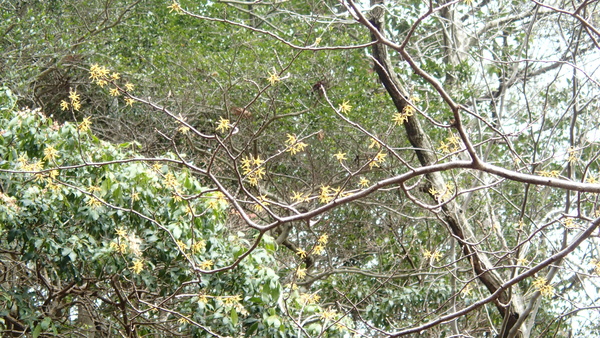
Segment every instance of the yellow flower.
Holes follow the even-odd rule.
[[[376,140],[373,138],[372,137],[370,143],[368,147],[369,149],[374,148],[374,147],[378,149],[381,148],[381,144]]]
[[[92,123],[90,117],[85,117],[82,121],[78,126],[78,130],[81,132],[85,132],[89,131],[89,129]]]
[[[121,237],[125,238],[127,234],[125,229],[121,226],[122,227],[117,228],[115,231],[118,236]]]
[[[169,173],[166,174],[164,178],[164,183],[167,187],[171,188],[175,188],[179,186],[179,183],[176,178],[174,174],[169,172]]]
[[[91,207],[94,208],[96,208],[102,205],[101,201],[96,198],[89,198],[86,204]]]
[[[297,142],[297,136],[292,134],[286,134],[287,138],[286,142],[288,145],[292,145]]]
[[[220,119],[218,122],[218,124],[216,130],[219,131],[224,132],[230,129],[231,127],[230,121],[227,119],[222,118],[224,117],[220,117]]]
[[[59,174],[59,171],[57,170],[51,170],[48,175],[51,179],[55,179]]]
[[[276,83],[280,82],[281,79],[277,73],[276,69],[273,66],[273,72],[269,73],[269,77],[267,77],[267,79],[271,86],[275,85]]]
[[[369,186],[369,180],[363,177],[361,177],[359,181],[359,185],[361,188],[365,188]]]
[[[58,152],[53,146],[49,146],[45,148],[43,152],[44,154],[44,159],[47,160],[54,161],[58,156]]]
[[[318,240],[318,243],[324,245],[328,243],[328,235],[326,234],[324,234],[320,236]]]
[[[187,318],[183,317],[182,317],[178,319],[178,323],[182,325],[188,324],[189,322],[189,320]]]
[[[575,163],[578,161],[579,157],[578,152],[574,147],[570,147],[568,150],[568,161],[571,163]]]
[[[109,94],[112,96],[119,96],[120,94],[119,89],[115,87],[116,88],[112,88],[109,90]]]
[[[450,148],[450,144],[448,144],[443,141],[441,141],[440,146],[438,149],[439,150],[443,153],[449,153],[451,152]]]
[[[346,155],[346,153],[342,153],[341,151],[339,152],[338,153],[333,155],[337,160],[341,162],[341,161],[346,160],[347,160]]]
[[[561,221],[565,228],[570,229],[576,228],[576,225],[573,218],[566,218]]]
[[[320,299],[320,296],[317,294],[311,294],[311,295],[303,293],[299,296],[298,300],[300,304],[313,304],[317,303]]]
[[[344,100],[340,106],[338,108],[340,112],[346,114],[352,110],[352,107],[347,100]]]
[[[301,268],[297,269],[296,275],[298,279],[301,279],[305,277],[306,275],[306,268]]]
[[[201,304],[207,304],[208,302],[208,297],[205,295],[199,295],[198,299],[198,303]]]
[[[270,205],[270,203],[266,201],[266,196],[262,195],[257,198],[260,203],[262,203],[262,205],[258,203],[254,204],[254,208],[256,212],[262,211],[263,207],[266,206]]]
[[[106,80],[110,71],[107,68],[103,66],[99,66],[98,64],[93,64],[90,69],[90,78],[97,83],[97,84],[102,86],[101,83],[106,84]]]
[[[320,244],[318,245],[316,245],[313,249],[314,254],[319,255],[323,254],[325,250],[324,251],[324,246]]]
[[[306,143],[302,142],[298,142],[296,135],[288,134],[287,133],[287,138],[286,143],[289,147],[285,151],[291,152],[292,156],[299,152],[303,151],[307,145]]]
[[[130,98],[125,98],[124,100],[127,106],[132,106],[133,104],[134,102],[135,104],[135,100]]]
[[[557,178],[559,177],[560,173],[558,170],[546,171],[547,170],[542,170],[537,172],[540,176],[546,177]]]
[[[211,260],[206,260],[202,262],[201,261],[200,266],[199,264],[200,269],[205,270],[211,269],[211,268],[214,264],[215,263]]]
[[[136,274],[138,274],[143,270],[144,266],[144,261],[141,259],[134,259],[133,261],[133,265],[131,268],[132,271]]]
[[[552,285],[548,284],[548,281],[543,277],[539,277],[533,281],[532,284],[537,291],[539,291],[542,296],[549,296],[547,297],[554,295],[554,288]]]
[[[90,186],[86,189],[91,193],[95,193],[101,191],[101,188],[97,186]]]
[[[299,192],[293,192],[292,200],[298,202],[302,202],[304,199],[304,194],[303,194]]]
[[[402,111],[405,116],[409,117],[414,115],[415,109],[414,107],[410,105],[406,105],[403,109]]]
[[[110,77],[112,81],[113,80],[117,80],[120,79],[120,74],[115,72],[113,72]]]
[[[173,1],[173,3],[167,7],[170,9],[170,13],[174,11],[177,13],[181,13],[182,11],[182,9],[180,5],[175,1]]]
[[[329,310],[322,312],[320,315],[321,319],[325,321],[328,320],[335,320],[337,313],[335,310]]]
[[[317,37],[315,40],[314,44],[315,46],[319,45],[322,40],[322,39],[321,37]]]
[[[70,89],[69,92],[69,98],[71,101],[72,102],[78,102],[80,101],[80,97],[75,90]]]
[[[127,82],[124,86],[127,92],[128,91],[133,91],[134,89],[134,85],[131,83]]]
[[[296,254],[301,258],[305,258],[307,257],[307,253],[303,248],[302,250],[301,248],[297,250]]]
[[[68,110],[70,105],[69,104],[67,101],[63,100],[61,100],[60,107],[62,111]]]
[[[196,254],[197,253],[201,252],[205,247],[206,246],[206,242],[203,240],[199,240],[201,241],[198,241],[193,244],[192,243],[191,249],[192,253]]]
[[[330,191],[331,188],[328,186],[323,186],[322,185],[321,190],[319,197],[319,201],[322,203],[326,203],[330,202],[333,198],[333,196],[331,196]]]
[[[177,130],[180,132],[185,135],[189,130],[190,129],[186,126],[182,126]]]
[[[396,126],[397,125],[401,125],[405,122],[408,121],[408,116],[403,113],[398,113],[400,112],[396,113],[392,116],[392,119]]]
[[[258,167],[259,166],[263,164],[264,162],[264,160],[260,159],[260,155],[256,155],[258,156],[254,159],[253,160],[253,165]]]

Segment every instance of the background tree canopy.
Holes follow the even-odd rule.
[[[121,336],[396,337],[413,335],[471,337],[599,336],[599,203],[600,33],[597,1],[478,1],[179,1],[60,1],[0,1],[0,319],[0,328],[5,336]]]

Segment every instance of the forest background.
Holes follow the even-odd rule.
[[[326,337],[396,337],[422,334],[431,337],[563,337],[599,335],[599,153],[600,35],[598,1],[529,0],[435,1],[235,0],[174,2],[153,0],[1,1],[0,6],[0,326],[3,336]]]

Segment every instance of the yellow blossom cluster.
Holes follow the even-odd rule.
[[[540,176],[544,177],[557,178],[559,177],[560,173],[558,170],[546,171],[548,170],[542,170],[537,172]]]
[[[403,108],[401,112],[399,112],[395,113],[392,117],[393,122],[397,125],[401,125],[405,122],[408,121],[408,118],[414,115],[415,109],[412,105],[408,104]]]
[[[135,259],[134,258],[132,267],[130,269],[136,274],[138,274],[143,270],[144,266],[144,260],[142,259]]]
[[[459,137],[453,133],[451,133],[451,135],[445,139],[445,140],[440,143],[440,147],[437,149],[439,150],[443,153],[452,153],[457,151],[461,149],[461,141]]]
[[[129,251],[137,257],[141,257],[142,253],[141,247],[142,243],[142,240],[132,233],[128,234],[126,230],[122,227],[120,227],[115,230],[117,237],[114,241],[110,243],[110,248],[116,251],[121,254],[125,254]]]
[[[568,162],[572,163],[576,163],[579,159],[579,154],[577,150],[573,147],[570,147],[567,152],[568,154]]]
[[[325,245],[327,244],[328,240],[328,234],[324,234],[319,237],[316,246],[315,244],[311,251],[310,249],[310,254],[313,254],[320,255],[324,253],[325,251]],[[297,249],[296,253],[299,257],[303,259],[307,257],[309,254],[305,249],[301,248]]]
[[[242,166],[242,172],[247,178],[250,184],[257,187],[259,181],[263,178],[266,173],[265,169],[262,165],[264,164],[264,160],[261,160],[259,155],[255,159],[252,154],[248,157],[244,157],[241,162]]]
[[[178,187],[179,187],[180,184],[176,177],[173,173],[169,172],[170,173],[165,174],[163,181],[164,185],[169,188],[174,189]]]
[[[536,290],[537,291],[539,291],[542,296],[549,297],[553,295],[554,295],[554,288],[552,285],[548,284],[548,281],[543,277],[538,277],[538,278],[534,280],[532,284]]]
[[[293,191],[292,194],[293,192],[292,200],[296,202],[308,202],[310,199],[310,194],[304,194],[300,192],[297,192]]]
[[[287,133],[287,138],[286,142],[285,142],[287,146],[286,151],[291,153],[293,155],[303,151],[307,146],[307,144],[303,142],[299,142],[296,135],[288,134]]]
[[[447,184],[446,185],[443,193],[439,191],[434,187],[432,187],[427,191],[439,202],[445,202],[449,200],[453,195],[454,191],[454,189],[451,185]]]
[[[78,111],[80,110],[81,106],[80,100],[80,96],[76,91],[71,88],[69,90],[69,101],[63,100],[61,100],[60,106],[63,111],[67,110],[72,107],[73,110]]]
[[[296,277],[299,279],[301,279],[305,277],[307,273],[307,269],[305,268],[298,268],[296,272]]]
[[[43,152],[44,154],[44,160],[52,161],[53,162],[57,159],[59,155],[58,151],[54,146],[50,145],[51,146],[46,147]]]
[[[99,207],[102,206],[102,202],[99,199],[94,197],[90,197],[87,201],[86,204],[92,208],[94,208],[94,209]]]
[[[299,297],[298,299],[299,303],[303,305],[310,304],[315,304],[319,302],[320,301],[320,297],[317,293],[309,294],[302,293]]]
[[[423,253],[424,258],[428,260],[431,259],[438,261],[442,258],[442,254],[439,251],[435,250],[434,251],[424,250]]]
[[[226,196],[222,192],[218,191],[214,193],[213,193],[211,197],[209,197],[209,199],[207,203],[208,207],[212,209],[216,209],[221,204],[227,204],[228,202]]]
[[[594,267],[595,270],[593,271],[597,274],[600,275],[600,260],[594,259],[593,258],[590,262]]]
[[[577,227],[577,225],[575,222],[573,218],[569,217],[566,218],[561,220],[561,222],[565,228],[569,229],[573,229]]]
[[[386,159],[387,154],[382,151],[379,151],[375,156],[369,163],[370,170],[371,169],[373,169],[373,167],[380,167],[381,164],[385,162],[385,157]]]
[[[260,196],[258,196],[257,199],[260,203],[255,203],[253,206],[253,207],[256,212],[260,212],[261,211],[267,206],[270,204],[266,199],[266,196],[262,195]]]
[[[81,121],[83,122],[79,123],[78,127],[77,127],[80,132],[84,133],[90,130],[90,127],[92,123],[90,117],[86,117]]]
[[[526,266],[528,264],[528,260],[524,258],[520,258],[516,260],[517,265],[523,266]]]
[[[93,64],[90,68],[89,72],[91,81],[102,88],[109,83],[111,83],[115,86],[109,89],[109,94],[112,96],[120,96],[122,89],[117,86],[115,82],[121,78],[120,74],[115,72],[111,73],[109,69],[104,66],[100,66],[97,64]],[[124,86],[125,91],[130,92],[134,90],[134,85],[128,82]],[[124,98],[124,100],[128,106],[132,106],[135,100],[130,97]]]
[[[206,243],[204,240],[200,240],[198,241],[197,241],[191,245],[191,250],[193,254],[196,254],[201,252],[205,249],[206,245]]]
[[[329,309],[329,310],[324,311],[320,314],[320,318],[324,321],[330,320],[328,321],[333,321],[337,319],[338,313],[334,310]]]
[[[321,189],[319,196],[319,201],[322,203],[328,203],[332,200],[333,200],[335,196],[332,192],[332,189],[328,186],[322,186]]]

